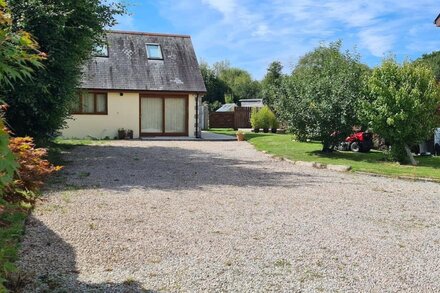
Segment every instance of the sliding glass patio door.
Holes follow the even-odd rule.
[[[141,133],[163,133],[163,98],[156,98],[152,97],[150,98],[141,98]]]
[[[187,127],[188,113],[187,96],[176,97],[160,96],[162,97],[142,96],[140,103],[140,121],[141,135],[144,136],[165,135],[172,136],[181,136],[188,135],[188,125]]]

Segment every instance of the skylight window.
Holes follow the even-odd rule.
[[[93,56],[98,57],[107,57],[109,56],[108,51],[108,45],[106,44],[101,44],[103,45],[99,45],[95,46],[93,53]]]
[[[159,44],[147,44],[147,53],[148,59],[160,60],[164,59],[163,58],[161,47]]]

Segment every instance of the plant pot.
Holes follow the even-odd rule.
[[[125,139],[125,138],[127,134],[125,130],[118,130],[118,139]]]
[[[263,132],[266,133],[270,132],[269,131],[269,129],[267,128],[263,128]]]
[[[273,133],[277,133],[277,128],[271,128],[271,132]]]
[[[128,130],[126,135],[127,139],[133,139],[133,130]]]
[[[260,129],[258,128],[254,128],[254,133],[259,133]]]
[[[238,141],[244,141],[245,139],[245,134],[243,133],[239,133],[241,134],[236,134],[237,140]]]

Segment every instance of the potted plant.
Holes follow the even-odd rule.
[[[268,106],[264,106],[258,113],[259,120],[264,133],[268,133],[271,125],[271,114],[273,114],[269,108]]]
[[[271,114],[271,132],[273,133],[277,133],[277,130],[279,126],[279,123],[274,113],[272,111]]]
[[[253,108],[251,113],[250,122],[253,129],[254,133],[258,133],[261,126],[260,123],[260,118],[258,112],[259,111],[255,108]]]
[[[127,131],[126,135],[128,139],[133,139],[133,130],[127,130]]]
[[[245,139],[245,133],[241,130],[240,130],[236,132],[237,141],[244,141]]]
[[[118,131],[118,139],[125,139],[125,138],[127,134],[125,129],[123,128],[119,128]]]

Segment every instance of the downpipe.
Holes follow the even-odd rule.
[[[196,107],[196,111],[195,118],[196,122],[195,129],[195,137],[197,138],[201,138],[201,134],[199,118],[199,94],[198,92],[195,99]]]

